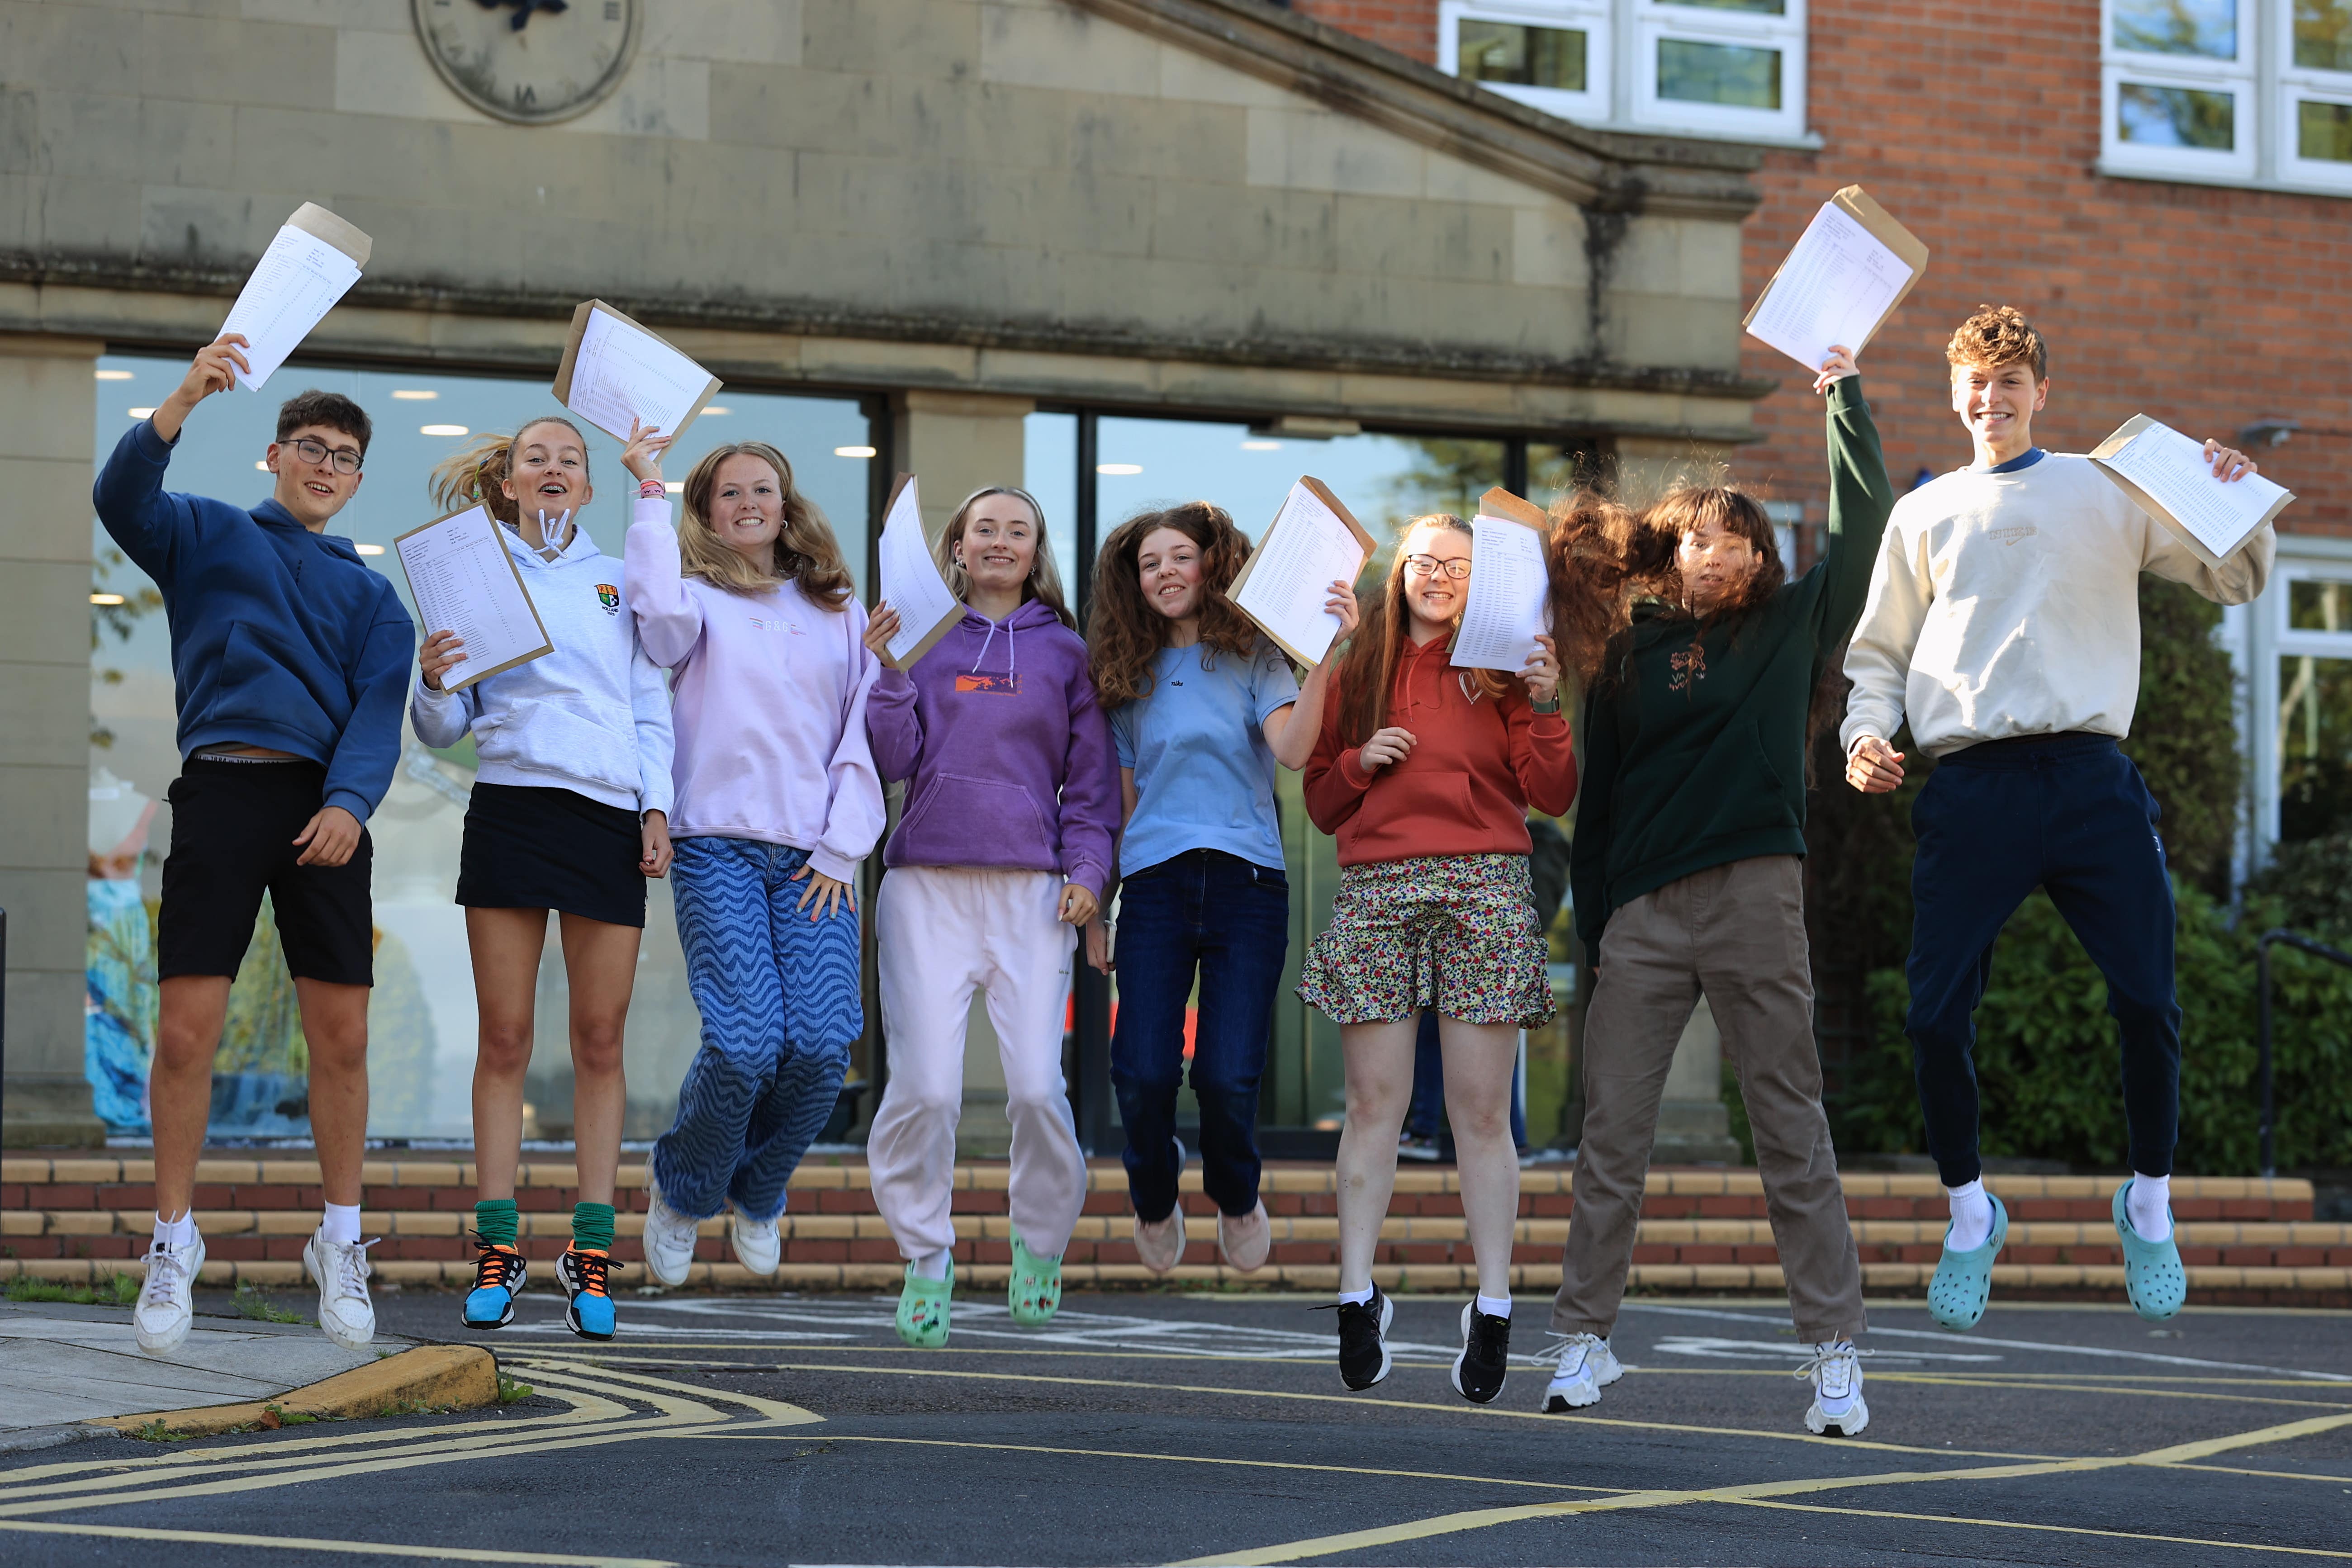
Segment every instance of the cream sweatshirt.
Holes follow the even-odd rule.
[[[2185,584],[2219,604],[2244,604],[2261,593],[2273,563],[2276,535],[2266,526],[2218,571],[2209,569],[2084,457],[2045,454],[2031,465],[2004,471],[1969,469],[1944,475],[1899,500],[1892,514],[1843,669],[1853,684],[1840,739],[1849,754],[1861,737],[1890,738],[1907,717],[1916,743],[1939,757],[1990,739],[2075,731],[2126,736],[2137,703],[2140,649],[2137,577],[2143,570]]]

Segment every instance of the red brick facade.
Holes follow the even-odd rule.
[[[1898,493],[1922,467],[1939,472],[1968,461],[1968,438],[1948,409],[1942,347],[1953,326],[1980,302],[2013,303],[2032,317],[2052,345],[2051,403],[2035,433],[2053,449],[2084,451],[2136,411],[2224,441],[2261,416],[2290,416],[2305,427],[2283,447],[2259,454],[2266,472],[2299,493],[2292,528],[2352,533],[2352,199],[2100,176],[2100,0],[2064,0],[1999,16],[1960,0],[1811,0],[1808,118],[1826,144],[1818,152],[1773,151],[1759,175],[1766,199],[1746,227],[1743,277],[1751,300],[1822,200],[1840,185],[1861,183],[1932,247],[1931,269],[1864,357]],[[1741,480],[1822,513],[1820,425],[1801,369],[1749,341],[1744,366],[1782,384],[1757,408],[1763,440],[1735,457]],[[1436,57],[1435,0],[1297,0],[1296,10],[1428,62]]]

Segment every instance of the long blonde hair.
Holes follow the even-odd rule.
[[[836,538],[818,507],[797,489],[791,463],[779,449],[765,442],[745,441],[721,447],[704,456],[689,473],[683,490],[684,518],[677,535],[684,572],[722,590],[746,595],[765,595],[780,581],[794,581],[805,595],[823,607],[839,612],[853,595],[853,583]],[[761,573],[748,558],[719,539],[709,521],[709,505],[719,466],[735,456],[751,456],[772,468],[783,491],[782,523],[774,545],[772,573]]]
[[[1076,630],[1076,620],[1067,606],[1041,506],[1028,491],[1016,487],[991,486],[975,490],[961,503],[933,548],[934,558],[952,595],[961,602],[969,602],[971,581],[955,553],[955,546],[961,541],[971,511],[980,501],[992,496],[1008,495],[1023,500],[1031,510],[1035,520],[1035,536],[1032,567],[1024,584],[1024,600],[1041,600],[1069,629]]]
[[[429,479],[430,492],[436,506],[449,512],[478,502],[499,522],[511,530],[520,530],[520,504],[504,493],[504,483],[510,476],[514,451],[523,435],[541,425],[556,424],[571,431],[582,447],[583,479],[587,474],[588,443],[578,427],[562,416],[539,416],[518,426],[511,437],[485,432],[433,468]]]

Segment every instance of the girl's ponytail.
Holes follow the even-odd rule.
[[[484,432],[434,467],[428,481],[435,505],[446,514],[477,503],[483,505],[497,521],[510,529],[520,526],[517,505],[503,493],[503,483],[509,476],[513,437]]]

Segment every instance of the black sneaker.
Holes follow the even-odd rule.
[[[1393,1302],[1375,1284],[1370,1300],[1363,1303],[1337,1303],[1339,1371],[1345,1386],[1356,1392],[1370,1388],[1385,1380],[1391,1369],[1391,1359],[1383,1340],[1393,1318]]]
[[[1482,1405],[1492,1401],[1499,1394],[1507,1377],[1510,1320],[1479,1311],[1475,1302],[1465,1304],[1462,1320],[1464,1348],[1453,1365],[1452,1379],[1454,1386],[1466,1400]]]

